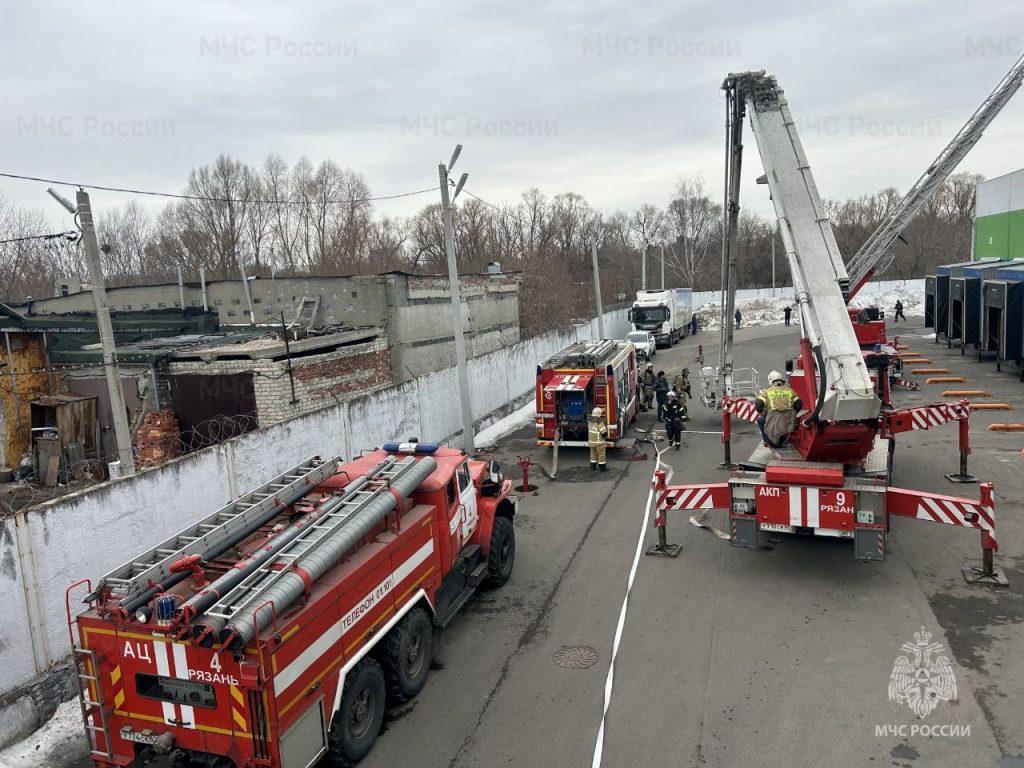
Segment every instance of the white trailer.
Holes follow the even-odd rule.
[[[632,324],[635,330],[652,332],[657,344],[670,347],[687,334],[688,326],[692,313],[692,296],[687,289],[667,289],[663,290],[642,290],[637,292],[635,301],[629,315]],[[689,295],[683,296],[678,294],[684,290]]]

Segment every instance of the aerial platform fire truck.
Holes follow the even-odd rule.
[[[608,427],[607,444],[611,447],[624,437],[627,427],[636,417],[639,406],[636,349],[631,342],[612,340],[576,342],[537,366],[535,388],[537,445],[551,446],[557,441],[560,446],[587,446],[588,418],[595,407],[601,407]]]
[[[995,89],[846,268],[783,93],[775,79],[762,71],[732,74],[723,82],[727,106],[726,234],[723,245],[723,311],[718,375],[726,468],[734,470],[726,483],[670,485],[667,471],[656,472],[658,542],[651,554],[676,554],[679,548],[666,542],[665,517],[673,510],[726,509],[730,526],[721,535],[740,547],[756,548],[759,530],[851,539],[856,560],[884,560],[891,517],[895,515],[978,529],[981,533],[982,565],[963,569],[967,580],[993,584],[1006,583],[991,561],[996,548],[993,486],[982,483],[979,500],[891,487],[895,434],[955,422],[959,425],[960,471],[946,477],[963,483],[975,480],[967,474],[969,402],[944,402],[901,410],[893,408],[887,395],[891,354],[883,348],[884,322],[848,308],[848,303],[871,275],[889,266],[892,244],[1024,80],[1024,56]],[[786,365],[790,384],[806,407],[783,448],[758,447],[747,461],[733,466],[730,451],[731,417],[755,423],[758,417],[754,401],[736,396],[732,381],[732,330],[743,123],[748,118],[758,147],[794,283],[801,334],[799,354]],[[694,523],[703,524],[704,513],[698,513]]]
[[[500,586],[510,577],[516,548],[512,522],[518,505],[496,462],[475,461],[455,449],[411,442],[386,445],[349,462],[311,458],[104,576],[94,587],[85,580],[69,588],[69,625],[81,693],[83,717],[96,767],[136,768],[163,754],[170,766],[306,768],[322,760],[330,766],[354,765],[371,749],[381,727],[385,705],[413,698],[423,686],[430,668],[435,629],[445,626],[480,585]],[[71,619],[71,592],[88,588],[87,611]]]

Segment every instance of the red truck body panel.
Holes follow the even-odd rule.
[[[340,702],[345,672],[414,605],[425,605],[433,612],[438,588],[466,546],[478,545],[486,557],[495,517],[502,503],[515,505],[507,496],[512,484],[502,479],[498,491],[484,496],[479,491],[488,466],[454,449],[440,448],[432,455],[438,466],[420,486],[337,564],[309,586],[308,594],[281,613],[237,654],[216,643],[210,648],[195,644],[178,628],[126,620],[111,606],[101,601],[76,618],[80,648],[92,653],[88,700],[104,703],[107,732],[96,734],[96,752],[110,752],[109,758],[93,753],[96,766],[136,766],[135,744],[148,743],[171,730],[175,747],[229,758],[238,766],[282,766],[282,739],[302,719],[302,728],[319,718],[325,732]],[[375,450],[341,466],[309,496],[335,493],[389,455]],[[461,469],[477,489],[475,514],[460,499],[457,476]],[[188,595],[194,594],[195,585],[185,588]]]

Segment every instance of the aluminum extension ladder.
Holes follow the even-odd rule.
[[[185,556],[207,552],[245,530],[279,504],[280,500],[300,491],[304,486],[319,484],[335,473],[340,457],[322,461],[317,457],[313,457],[288,470],[264,485],[243,495],[202,520],[110,572],[101,579],[93,595],[97,595],[107,586],[115,596],[128,600],[147,590],[151,584],[162,582],[170,573],[169,568],[172,563]]]
[[[76,646],[71,649],[78,688],[82,719],[90,744],[90,750],[93,757],[106,761],[112,761],[114,757],[109,736],[106,707],[103,698],[102,687],[98,678],[98,666],[94,651]],[[100,748],[98,734],[102,734],[105,750]],[[91,700],[92,690],[95,690],[96,700]]]
[[[290,572],[289,566],[308,553],[341,528],[355,515],[381,494],[391,494],[390,485],[418,462],[415,457],[409,456],[399,461],[394,461],[385,468],[370,477],[371,484],[355,492],[347,499],[321,518],[304,533],[293,540],[201,614],[207,617],[222,619],[228,624],[241,614],[251,613],[253,608],[259,608],[262,597],[281,577]]]

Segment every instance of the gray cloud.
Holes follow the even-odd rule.
[[[461,141],[472,190],[491,201],[508,200],[534,185],[551,194],[572,189],[602,208],[632,207],[646,201],[664,203],[678,174],[703,175],[714,195],[720,189],[723,109],[718,87],[726,72],[761,67],[776,74],[786,90],[823,195],[840,198],[911,183],[1024,48],[1024,7],[1015,2],[863,2],[844,7],[791,2],[728,4],[705,2],[504,2],[452,0],[396,3],[147,2],[8,4],[0,37],[7,53],[1,170],[179,192],[190,169],[227,152],[257,164],[270,152],[335,161],[364,173],[376,195],[430,186],[436,179],[436,163]],[[963,167],[991,176],[1019,167],[1024,96],[1008,106]],[[38,186],[3,180],[0,193],[21,203],[50,207]],[[381,211],[405,216],[432,199],[428,196],[381,204]],[[759,211],[766,208],[763,190],[747,186],[746,202]],[[97,195],[97,205],[122,202],[123,195]],[[752,177],[761,171],[751,153],[747,168]]]

